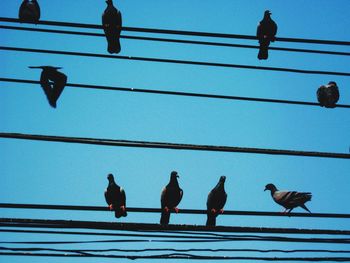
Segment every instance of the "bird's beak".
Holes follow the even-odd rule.
[[[269,189],[265,188],[264,191],[265,191]]]
[[[179,178],[179,175],[176,175],[177,178]]]

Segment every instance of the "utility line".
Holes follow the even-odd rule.
[[[161,90],[143,89],[135,88],[117,87],[96,85],[82,84],[67,83],[66,86],[77,88],[81,88],[103,90],[120,91],[124,92],[141,93],[145,93],[165,95],[169,95],[191,97],[209,98],[216,99],[239,100],[245,101],[264,102],[271,103],[290,104],[297,105],[316,106],[320,107],[320,104],[315,102],[294,101],[290,100],[271,99],[259,98],[255,98],[238,96],[222,95],[209,94],[197,93],[186,92],[170,91]],[[8,78],[0,78],[0,82],[20,83],[31,84],[40,84],[40,81],[20,79]],[[338,104],[335,106],[338,108],[350,108],[350,105]]]
[[[14,227],[45,228],[71,228],[90,229],[111,230],[134,231],[160,231],[163,233],[166,231],[183,231],[204,232],[239,233],[257,233],[264,234],[268,233],[289,234],[302,234],[325,235],[350,235],[350,230],[311,229],[281,228],[256,227],[219,226],[211,227],[201,225],[166,225],[142,223],[134,223],[102,222],[89,221],[61,220],[35,219],[2,218],[0,218],[1,226]],[[350,242],[349,237],[344,239],[335,239],[342,241]],[[218,236],[224,239],[228,239],[233,236]]]
[[[350,154],[342,153],[318,152],[275,149],[253,148],[242,147],[226,146],[199,145],[189,144],[182,144],[158,142],[122,140],[102,139],[91,138],[75,137],[54,136],[14,133],[0,133],[0,138],[46,141],[56,142],[71,143],[85,144],[109,146],[124,147],[150,148],[163,149],[186,150],[206,151],[225,152],[253,153],[256,154],[285,155],[293,156],[316,157],[331,158],[350,159]]]
[[[129,56],[113,55],[90,53],[77,52],[65,51],[49,50],[43,49],[23,48],[4,46],[0,46],[0,50],[11,51],[50,54],[63,55],[74,56],[93,57],[104,58],[117,59],[138,61],[157,62],[162,63],[183,64],[187,65],[206,66],[217,67],[234,68],[247,69],[271,71],[288,72],[304,74],[334,75],[339,76],[350,76],[349,72],[320,71],[318,70],[308,70],[288,68],[274,67],[258,66],[235,64],[197,61],[181,60],[172,59],[154,58],[143,57]]]
[[[98,211],[111,212],[108,208],[104,206],[86,206],[64,205],[58,205],[36,204],[26,204],[4,203],[0,203],[0,208],[25,209],[33,209],[56,210],[84,211]],[[278,212],[267,212],[245,211],[231,211],[225,210],[223,215],[229,215],[252,216],[267,216],[290,217],[298,217],[321,218],[350,218],[350,214],[323,213],[291,213],[287,214]],[[161,213],[162,210],[158,208],[143,208],[127,207],[127,212],[152,213]],[[177,213],[184,214],[200,214],[207,215],[207,210],[191,209],[180,209]]]
[[[150,28],[128,27],[122,27],[122,31],[138,32],[145,33],[168,34],[204,37],[227,38],[236,39],[257,40],[256,36],[249,35],[235,34],[216,33],[204,32],[192,31],[176,30],[158,29]],[[350,41],[321,40],[315,39],[292,38],[280,37],[276,37],[276,41],[283,42],[305,43],[316,44],[339,45],[350,45]],[[87,28],[92,29],[102,29],[102,25],[66,22],[50,21],[46,21],[42,20],[37,22],[38,25],[60,26],[65,27]],[[0,17],[0,22],[5,22],[20,23],[20,19],[5,17]]]
[[[179,39],[163,38],[149,37],[139,36],[121,35],[120,38],[126,39],[139,40],[150,41],[165,42],[186,44],[203,45],[211,46],[230,47],[244,48],[255,49],[259,49],[259,46],[255,45],[234,44],[230,43],[218,42],[200,41],[192,40],[185,40]],[[26,27],[6,26],[0,25],[0,29],[4,29],[15,30],[36,32],[49,33],[63,34],[76,35],[90,36],[105,37],[104,33],[97,33],[76,31],[60,30],[51,29],[31,28]],[[283,51],[290,52],[296,52],[309,53],[331,55],[350,56],[350,52],[346,52],[323,50],[304,49],[296,48],[269,47],[269,50]]]

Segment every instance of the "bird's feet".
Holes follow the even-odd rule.
[[[178,213],[179,211],[179,210],[176,206],[174,209],[175,213]]]
[[[108,207],[110,211],[114,210],[113,204],[110,204]]]
[[[212,208],[211,211],[212,214],[214,214],[218,211],[216,209]]]
[[[164,210],[167,214],[168,213],[170,212],[170,209],[166,206],[165,205]]]
[[[220,209],[219,212],[221,214],[225,213],[224,212],[224,209]]]
[[[126,211],[126,207],[124,206],[120,206],[120,208],[124,213]]]

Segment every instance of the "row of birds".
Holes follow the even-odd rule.
[[[183,191],[180,187],[178,181],[178,173],[175,171],[171,171],[169,183],[161,190],[161,213],[160,224],[165,225],[169,224],[171,211],[172,212],[178,213],[179,209],[177,207],[182,199],[183,195]],[[284,213],[290,213],[295,207],[300,207],[311,213],[309,209],[305,205],[305,203],[311,200],[312,194],[308,192],[286,191],[279,191],[275,185],[271,184],[267,184],[264,191],[269,190],[274,201],[285,208]],[[207,206],[207,217],[206,226],[216,226],[216,219],[218,215],[223,213],[227,198],[227,194],[225,190],[225,182],[226,178],[225,176],[221,176],[216,186],[208,194],[206,206]],[[126,195],[124,189],[116,183],[113,174],[108,174],[107,178],[109,182],[104,194],[107,203],[110,210],[115,212],[115,218],[126,217],[127,215],[126,200]]]

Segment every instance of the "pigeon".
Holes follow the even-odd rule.
[[[295,208],[299,206],[310,213],[312,212],[305,206],[305,203],[311,200],[312,196],[313,195],[309,192],[305,192],[287,191],[279,191],[274,184],[267,184],[264,191],[269,190],[271,191],[271,195],[274,201],[285,208],[284,214],[285,213],[289,213]]]
[[[37,1],[35,0],[30,0],[32,1],[27,0],[23,0],[23,1],[19,9],[19,16],[20,22],[25,23],[36,23],[39,21],[40,17],[40,7]]]
[[[257,30],[257,37],[259,41],[260,46],[259,48],[258,59],[260,60],[264,59],[265,61],[268,57],[268,48],[270,44],[271,40],[273,43],[275,40],[275,36],[277,32],[277,27],[276,23],[272,20],[270,16],[272,13],[268,10],[267,9],[264,13],[264,17],[263,18],[258,25]]]
[[[102,24],[108,44],[108,52],[112,54],[113,53],[119,53],[121,49],[120,42],[120,36],[122,25],[122,18],[121,13],[118,9],[113,6],[113,1],[111,0],[106,0],[107,6],[102,16]]]
[[[332,81],[331,81],[327,84],[329,85],[322,85],[317,91],[317,98],[319,102],[322,107],[331,108],[337,107],[336,106],[337,101],[338,103],[339,97],[339,90],[337,85],[336,82]]]
[[[56,108],[57,104],[56,106],[57,101],[61,94],[66,84],[67,80],[67,76],[64,74],[58,71],[58,69],[62,69],[60,67],[46,66],[29,66],[29,68],[34,69],[42,69],[41,77],[40,79],[40,83],[48,100],[50,105],[54,108]]]
[[[109,182],[108,186],[104,194],[105,195],[105,199],[111,211],[115,210],[115,216],[116,218],[125,217],[127,216],[126,205],[126,195],[124,189],[118,185],[116,183],[112,174],[108,174],[107,178]]]
[[[179,177],[176,171],[172,171],[170,176],[170,180],[168,184],[164,187],[161,193],[161,208],[162,210],[161,215],[160,224],[164,225],[168,225],[169,223],[171,210],[174,210],[177,214],[179,210],[178,210],[177,206],[180,202],[183,196],[183,191],[179,186],[177,179]]]
[[[208,195],[207,202],[207,219],[206,226],[215,226],[216,224],[216,217],[217,217],[219,213],[223,213],[223,208],[225,204],[227,199],[227,195],[224,188],[224,185],[226,178],[225,176],[221,176],[216,186],[212,189]]]

